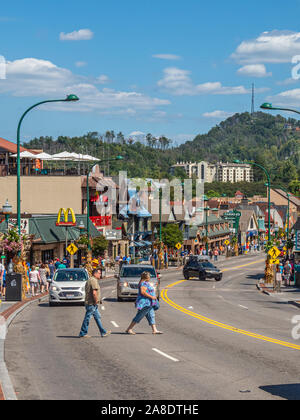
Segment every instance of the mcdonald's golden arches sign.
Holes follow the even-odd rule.
[[[61,208],[58,213],[57,222],[56,221],[56,226],[76,226],[76,219],[75,214],[72,208],[68,208],[67,210],[63,208]],[[69,213],[71,216],[71,221],[69,221]],[[63,220],[61,220],[61,216],[63,216]]]

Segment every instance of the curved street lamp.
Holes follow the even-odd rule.
[[[300,111],[298,111],[294,109],[278,107],[273,107],[271,103],[265,103],[261,105],[260,108],[266,110],[277,110],[293,112],[299,114],[300,114]]]
[[[253,165],[258,167],[263,170],[267,177],[268,183],[267,182],[268,190],[268,242],[270,239],[271,230],[270,215],[270,186],[271,188],[270,176],[267,170],[262,165],[258,164],[255,162],[248,162],[244,161],[242,162],[239,160],[234,160],[234,163],[241,163]]]
[[[65,99],[49,100],[45,100],[37,103],[28,108],[23,114],[20,119],[18,124],[17,133],[17,220],[18,230],[19,236],[21,233],[21,203],[20,180],[20,132],[22,121],[29,111],[38,106],[46,103],[59,102],[72,102],[77,101],[80,99],[74,94],[69,94]]]

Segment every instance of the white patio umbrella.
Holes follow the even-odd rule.
[[[96,158],[89,155],[83,155],[84,159],[84,160],[89,161],[99,161],[100,159],[101,158]]]
[[[31,158],[36,159],[36,155],[31,153],[27,151],[24,151],[20,153],[20,159],[29,158]],[[17,157],[17,154],[12,154],[14,155],[10,155],[13,157]]]
[[[50,154],[43,152],[41,153],[40,153],[36,155],[35,156],[36,159],[45,160],[52,160],[52,156]]]
[[[74,154],[66,151],[65,151],[63,152],[62,152],[52,155],[52,160],[75,160]]]

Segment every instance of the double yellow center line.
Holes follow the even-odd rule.
[[[161,296],[164,301],[172,307],[181,312],[187,315],[200,320],[208,324],[216,326],[220,328],[261,340],[293,349],[300,350],[300,346],[295,344],[265,336],[248,331],[229,325],[222,323],[191,311],[179,305],[173,301],[168,297],[168,290],[173,287],[186,282],[186,280],[182,280],[171,284],[167,286],[161,292]],[[264,261],[263,259],[258,261],[254,262],[235,267],[232,269],[237,269]],[[227,271],[231,269],[226,269]]]

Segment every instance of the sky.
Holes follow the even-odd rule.
[[[173,140],[174,145],[193,139],[198,133],[205,133],[231,115],[251,110],[251,85],[255,84],[255,111],[264,101],[279,106],[300,107],[300,0],[287,0],[283,3],[271,0],[244,2],[234,0],[209,2],[205,0],[143,0],[115,0],[111,2],[96,0],[53,0],[35,1],[16,0],[2,5],[0,12],[0,128],[0,137],[15,141],[18,121],[24,111],[37,102],[50,99],[61,99],[72,93],[81,99],[75,103],[60,102],[41,106],[29,112],[22,125],[21,142],[40,136],[79,136],[92,131],[104,133],[108,130],[121,131],[127,137],[151,133],[155,136],[164,135]],[[294,117],[298,114],[282,113],[283,116]]]

